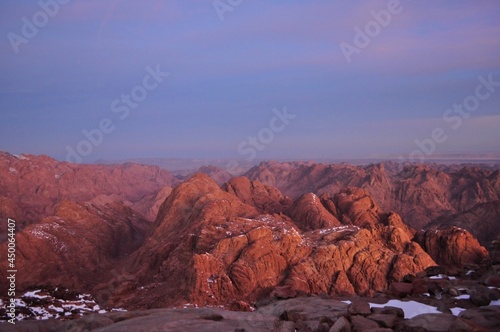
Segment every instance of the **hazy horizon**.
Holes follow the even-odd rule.
[[[368,158],[379,155],[393,155],[412,160],[432,160],[434,156],[451,153],[466,154],[500,153],[500,3],[496,1],[445,1],[426,3],[405,0],[333,2],[324,0],[306,4],[300,1],[155,1],[141,3],[125,0],[103,1],[4,1],[0,15],[1,48],[0,112],[0,150],[12,153],[44,154],[62,160],[91,163],[101,159],[170,158],[233,159],[238,160]]]

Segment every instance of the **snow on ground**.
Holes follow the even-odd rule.
[[[403,309],[405,316],[404,318],[409,319],[421,314],[432,313],[442,313],[435,307],[428,305],[415,301],[409,301],[391,300],[384,304],[378,304],[370,303],[370,308],[375,307],[381,307],[390,306],[397,307]],[[457,316],[466,309],[459,307],[450,308],[453,315]],[[463,299],[468,299],[471,297],[467,294],[463,294],[454,298],[458,300]],[[490,306],[500,305],[500,299],[495,301],[491,301]],[[341,301],[347,304],[352,303],[349,301]]]
[[[456,280],[457,278],[452,276],[448,276],[443,274],[437,274],[439,275],[429,277],[429,279],[435,279],[433,280],[443,279]]]
[[[455,308],[450,308],[451,311],[454,316],[458,316],[462,311],[466,310],[466,309],[458,307],[453,307]]]
[[[345,225],[336,227],[329,228],[325,228],[320,230],[319,233],[320,234],[322,235],[327,234],[334,232],[340,232],[352,230],[359,230],[359,227],[355,226],[348,225]]]
[[[105,313],[108,311],[103,309],[95,302],[90,294],[81,294],[74,296],[74,300],[67,300],[56,298],[54,294],[46,290],[36,290],[25,292],[15,299],[16,313],[16,321],[25,320],[68,319],[79,318],[86,314],[97,313]],[[0,301],[0,309],[6,309],[6,302]],[[109,311],[127,311],[123,309],[112,309]],[[6,321],[0,318],[0,323]]]
[[[15,154],[12,155],[18,159],[23,160],[28,160],[30,159],[23,154],[19,155]]]
[[[383,304],[369,303],[370,307],[371,308],[375,307],[382,308],[387,306],[391,306],[401,308],[404,312],[404,318],[408,319],[412,318],[421,314],[432,313],[443,313],[438,311],[436,307],[431,306],[415,301],[388,300],[388,302]],[[453,308],[452,311],[454,315],[458,315],[461,311],[466,310],[461,308]],[[348,304],[352,302],[348,300],[342,301],[341,302]],[[453,309],[458,309],[454,311]]]
[[[41,292],[41,290],[37,290],[33,291],[29,291],[25,293],[21,296],[24,297],[28,297],[33,298],[44,299],[48,297],[50,297],[50,295],[39,295],[37,294]]]
[[[460,295],[454,298],[457,300],[462,300],[462,299],[466,300],[470,299],[470,295],[468,294],[464,294]]]
[[[429,277],[429,279],[435,279],[433,280],[437,279],[441,279],[445,278],[445,276],[441,274],[438,275]]]
[[[431,306],[414,301],[409,301],[391,300],[384,304],[378,304],[370,303],[370,308],[375,307],[380,307],[391,306],[401,308],[404,312],[405,315],[404,318],[408,319],[412,318],[421,314],[432,313],[443,313],[438,311],[436,307]]]

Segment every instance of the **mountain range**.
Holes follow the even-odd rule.
[[[489,259],[487,248],[500,234],[500,172],[498,168],[445,165],[382,163],[366,165],[328,164],[309,162],[263,162],[237,177],[216,166],[204,166],[196,172],[180,177],[156,166],[130,163],[118,165],[80,165],[57,161],[45,156],[0,154],[0,218],[17,220],[17,286],[20,290],[38,287],[65,287],[81,293],[91,293],[102,306],[144,309],[191,305],[202,306],[219,305],[245,311],[254,304],[277,293],[374,296],[389,289],[409,276],[436,266],[451,275],[478,268]],[[6,292],[6,261],[1,261],[0,292]],[[2,229],[1,252],[7,252],[6,229]]]

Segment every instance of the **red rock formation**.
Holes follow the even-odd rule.
[[[373,199],[366,190],[355,188],[346,188],[334,196],[334,200],[338,208],[342,214],[342,222],[345,224],[352,224],[360,227],[375,226],[380,222],[380,212]]]
[[[391,282],[399,280],[407,273],[414,273],[436,264],[417,244],[411,241],[412,235],[396,214],[381,214],[364,228],[359,228],[353,224],[366,225],[360,221],[366,214],[366,208],[378,211],[376,206],[360,204],[358,208],[364,208],[363,213],[356,213],[356,200],[360,197],[352,195],[350,203],[345,199],[345,209],[351,212],[352,225],[325,228],[302,234],[290,218],[282,214],[262,214],[253,206],[244,203],[238,198],[236,189],[233,194],[224,191],[206,175],[198,174],[176,188],[162,206],[156,222],[156,228],[141,248],[128,259],[127,270],[136,276],[133,289],[128,283],[126,291],[119,287],[111,299],[113,305],[133,307],[153,307],[186,303],[207,304],[223,304],[233,300],[255,301],[259,297],[267,295],[278,286],[286,286],[290,289],[310,293],[346,294],[354,292],[367,294],[386,289]],[[248,182],[240,178],[235,187]]]
[[[445,267],[458,267],[462,268],[473,267],[479,265],[488,257],[488,253],[486,249],[480,245],[476,238],[466,230],[456,227],[451,227],[442,229],[430,229],[425,231],[421,231],[416,234],[415,239],[434,260],[439,264]]]
[[[332,211],[336,212],[334,203],[328,200],[324,203],[327,204],[328,208],[323,203],[324,200],[312,193],[308,193],[303,195],[296,201],[294,203],[287,213],[295,222],[302,231],[307,231],[331,227],[340,226],[342,225]]]
[[[291,205],[292,201],[287,197],[282,195],[282,193],[277,189],[273,187],[263,185],[260,181],[251,181],[245,177],[238,177],[232,179],[223,186],[224,190],[236,196],[244,203],[253,206],[261,213],[269,213],[269,214],[282,212]]]

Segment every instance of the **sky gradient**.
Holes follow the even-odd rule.
[[[55,14],[44,14],[39,2],[6,0],[0,6],[0,150],[16,153],[46,154],[65,161],[69,149],[87,151],[90,143],[91,151],[80,156],[82,161],[147,157],[196,158],[293,158],[297,159],[371,156],[378,154],[401,154],[408,157],[415,149],[435,153],[461,152],[466,153],[500,152],[500,84],[480,88],[483,97],[470,113],[446,112],[456,104],[473,103],[480,78],[500,83],[500,3],[496,0],[466,1],[408,1],[346,1],[185,0],[181,1],[83,0],[62,0],[54,7],[55,0],[43,0]],[[347,62],[341,47],[342,43],[360,46]],[[380,12],[392,14],[389,19],[378,24],[373,15]],[[285,109],[291,117],[280,122],[272,120]],[[355,43],[358,30],[365,31],[364,43]],[[38,21],[36,36],[25,24]],[[124,96],[133,94],[138,98],[125,103]],[[88,138],[84,133],[94,133],[94,143]],[[432,135],[436,129],[441,129],[441,135]],[[256,145],[248,137],[257,137]]]

